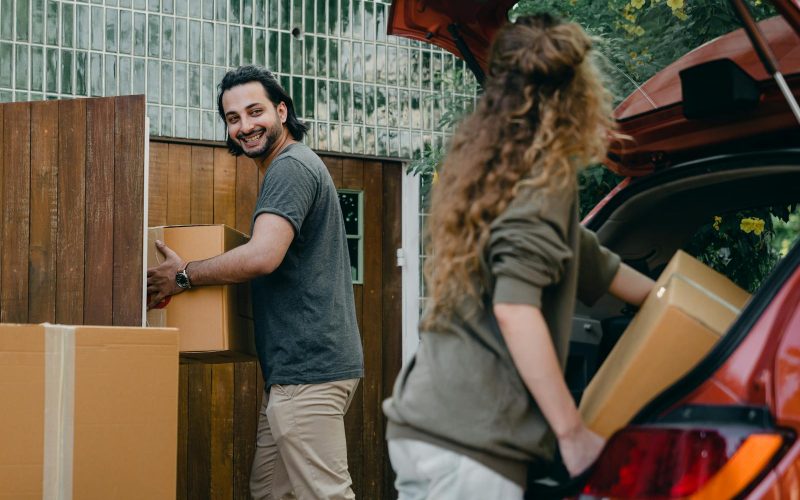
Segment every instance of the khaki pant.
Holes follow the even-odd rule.
[[[327,383],[294,385],[272,385],[266,390],[260,412],[255,455],[251,474],[250,487],[252,498],[273,500],[292,499],[354,499],[347,464],[347,453],[343,418],[350,404],[358,384],[358,378]]]

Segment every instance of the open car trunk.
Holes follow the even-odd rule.
[[[653,175],[635,180],[607,203],[586,225],[596,232],[601,243],[620,255],[624,262],[656,279],[677,250],[684,248],[699,228],[710,223],[720,214],[758,208],[790,205],[800,202],[800,149],[779,149],[747,154],[722,156],[690,162]],[[576,400],[580,400],[584,390],[636,312],[619,300],[607,295],[592,307],[579,304],[575,314],[567,375],[568,384]],[[705,381],[733,354],[748,332],[748,322],[757,317],[786,276],[773,272],[754,293],[735,322],[703,359],[668,389],[649,402],[644,402],[632,421],[638,423],[651,422]],[[530,487],[530,498],[561,497],[579,486],[579,478],[564,489],[537,483]]]

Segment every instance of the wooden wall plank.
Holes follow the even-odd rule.
[[[354,494],[356,499],[367,498],[373,498],[365,495],[365,482],[364,461],[365,457],[364,450],[369,444],[362,441],[364,421],[364,380],[362,379],[353,398],[349,409],[345,417],[345,428],[347,441],[348,457],[348,469],[351,477]]]
[[[363,424],[364,416],[363,393],[363,378],[345,416],[345,426],[348,454],[348,465],[356,498],[362,498],[364,477],[363,470],[363,449],[365,445],[363,441]],[[356,315],[363,348],[364,341],[363,334],[363,285],[359,284],[353,286]]]
[[[234,388],[236,392],[234,400],[233,475],[233,498],[237,500],[249,500],[249,478],[255,451],[255,443],[257,432],[259,402],[259,388],[258,379],[262,378],[255,357],[248,360],[244,359],[235,365],[234,382]]]
[[[213,148],[201,146],[192,146],[191,159],[192,168],[191,173],[191,224],[213,224],[214,185],[214,174],[213,169],[214,155]]]
[[[63,324],[82,324],[84,315],[84,287],[85,221],[86,121],[86,100],[60,100],[58,117],[59,129],[58,223],[57,277],[58,292],[56,303],[56,321]]]
[[[170,145],[166,143],[150,142],[149,163],[149,180],[148,185],[149,189],[148,208],[148,227],[167,225],[167,208],[170,185],[168,181],[169,165],[169,153]]]
[[[114,186],[115,208],[114,215],[113,324],[118,325],[140,326],[142,322],[142,290],[143,284],[142,273],[138,271],[143,268],[143,256],[144,220],[143,214],[144,174],[145,107],[144,96],[128,96],[115,98],[115,182]]]
[[[211,364],[199,362],[188,365],[189,392],[188,397],[188,410],[190,418],[188,420],[188,467],[187,482],[188,499],[204,499],[209,498],[211,468],[210,455],[211,446],[210,439],[210,414],[208,410],[210,406],[212,378]]]
[[[363,498],[383,498],[384,436],[383,416],[381,411],[382,381],[382,340],[381,336],[382,314],[382,249],[383,177],[380,163],[364,161],[364,206],[369,208],[364,210],[364,272],[363,325],[362,336],[364,343],[364,415],[363,432],[364,454],[364,489],[362,494]]]
[[[179,144],[169,144],[168,159],[169,163],[167,197],[167,219],[166,224],[171,225],[191,224],[191,146]]]
[[[86,222],[85,273],[92,278],[85,281],[84,296],[84,323],[92,325],[113,325],[113,297],[112,293],[114,276],[109,271],[113,269],[114,259],[114,222],[115,200],[113,196],[115,177],[115,107],[114,98],[87,99],[86,186]]]
[[[59,103],[55,101],[42,101],[31,104],[31,123],[32,135],[36,137],[36,147],[31,149],[31,188],[30,205],[31,209],[28,319],[29,323],[55,322],[57,286],[55,279],[58,231],[58,121],[54,119],[58,114]]]
[[[382,301],[383,307],[381,333],[382,337],[382,393],[380,399],[384,400],[391,395],[395,381],[402,364],[402,277],[401,268],[397,266],[396,250],[402,246],[402,165],[398,162],[382,162],[383,183],[382,262],[383,266],[382,277]],[[388,458],[388,450],[385,439],[381,444],[383,448],[384,458],[383,499],[392,500],[397,499],[397,492],[393,486],[395,476]],[[381,411],[380,415],[385,426],[386,419]]]
[[[235,227],[237,222],[236,211],[236,158],[221,148],[214,148],[213,155],[213,222],[216,224],[225,224],[231,227]]]
[[[349,189],[354,189],[359,190],[364,188],[364,176],[365,174],[363,161],[355,158],[346,158],[342,160],[342,187]]]
[[[29,250],[30,212],[29,198],[30,194],[30,129],[31,111],[29,103],[5,104],[3,140],[6,144],[3,153],[3,180],[0,205],[1,215],[3,219],[2,236],[4,243],[0,262],[0,322],[28,322],[28,272]]]
[[[212,379],[210,409],[210,429],[211,433],[210,448],[211,477],[210,482],[210,499],[233,499],[233,485],[234,405],[234,362],[226,363],[216,363],[212,365]]]
[[[259,175],[258,169],[255,163],[250,159],[244,156],[236,157],[236,229],[245,234],[249,235],[251,231],[251,226],[252,218],[260,188]]]
[[[348,187],[343,184],[342,166],[343,162],[340,157],[326,156],[320,156],[326,166],[336,187],[340,189]]]
[[[181,357],[179,367],[178,427],[177,464],[177,471],[176,500],[190,500],[188,493],[188,465],[189,457],[188,453],[189,431],[189,366],[193,361]]]

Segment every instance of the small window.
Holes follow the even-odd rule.
[[[344,223],[351,266],[352,280],[354,284],[363,284],[363,191],[339,190],[338,193]]]

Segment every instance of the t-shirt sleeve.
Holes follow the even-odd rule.
[[[566,241],[567,217],[557,210],[547,213],[539,209],[539,204],[522,203],[512,207],[492,224],[488,245],[488,263],[494,279],[493,303],[526,304],[541,308],[541,299],[542,289],[559,281],[563,275],[568,260],[572,258],[572,251]]]
[[[302,224],[312,207],[318,191],[319,180],[312,170],[292,157],[285,157],[273,163],[268,169],[255,210],[253,220],[263,213],[269,213],[278,215],[284,218],[294,227],[295,235],[299,233]]]
[[[612,281],[620,266],[620,257],[600,244],[595,234],[581,225],[580,232],[579,267],[578,278],[578,297],[585,305],[592,305],[604,294],[608,291]]]

